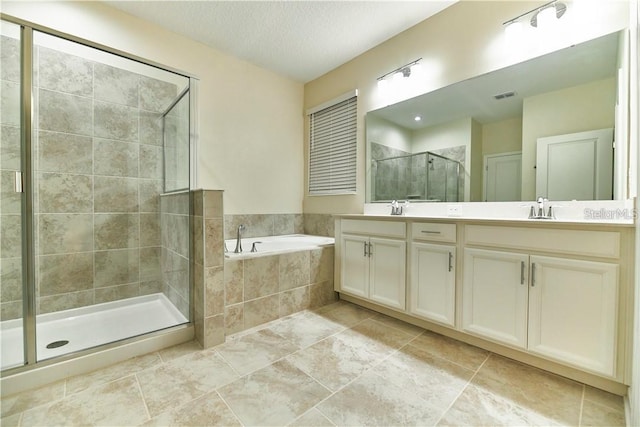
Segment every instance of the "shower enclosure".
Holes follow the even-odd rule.
[[[0,321],[1,367],[4,371],[185,323],[190,321],[189,230],[190,142],[190,78],[186,76],[55,35],[3,20],[0,27],[0,125],[0,188]]]
[[[460,201],[463,193],[463,183],[461,179],[463,175],[463,168],[460,162],[429,151],[413,154],[387,157],[372,160],[372,171],[373,201],[407,200],[438,201],[455,202]]]

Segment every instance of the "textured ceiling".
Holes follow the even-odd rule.
[[[308,82],[339,66],[388,39],[446,8],[456,1],[431,1],[105,1],[106,4],[237,57],[302,82]]]

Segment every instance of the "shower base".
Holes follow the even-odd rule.
[[[37,359],[40,361],[132,337],[189,322],[162,293],[155,294],[40,315],[36,319]],[[23,365],[23,331],[22,318],[0,322],[1,339],[0,366],[4,369]]]

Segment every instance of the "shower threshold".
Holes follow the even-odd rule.
[[[133,298],[40,315],[36,319],[37,357],[39,361],[163,329],[189,322],[162,292]],[[23,365],[23,326],[22,318],[0,322],[1,342],[0,362],[2,370]]]

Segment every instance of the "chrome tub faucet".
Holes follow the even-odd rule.
[[[242,224],[238,226],[237,231],[237,239],[236,246],[234,252],[235,253],[240,253],[243,251],[242,248],[241,240],[242,236],[242,232],[246,229],[245,225]]]

